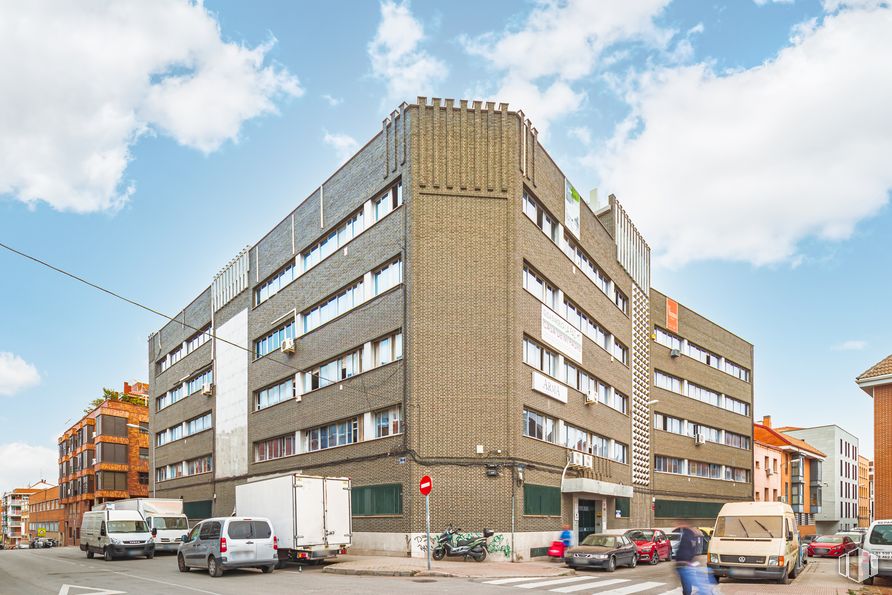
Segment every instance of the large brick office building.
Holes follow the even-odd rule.
[[[149,412],[144,400],[149,387],[142,383],[136,383],[133,388],[125,383],[126,400],[106,400],[88,412],[59,437],[59,499],[65,511],[59,529],[65,545],[78,545],[83,512],[90,511],[93,505],[111,500],[149,496],[149,435],[148,428]]]
[[[501,105],[420,99],[416,105],[403,105],[384,121],[382,131],[261,239],[238,254],[175,319],[148,338],[155,489],[158,497],[182,497],[190,517],[232,514],[235,486],[251,478],[291,471],[352,477],[354,542],[358,549],[419,555],[425,505],[416,488],[424,473],[433,476],[432,524],[435,531],[450,522],[470,531],[494,527],[493,550],[523,558],[536,554],[566,521],[580,536],[598,529],[712,519],[723,501],[752,499],[752,345],[650,288],[650,250],[616,199],[594,206],[581,199],[537,140],[537,132],[523,114]]]

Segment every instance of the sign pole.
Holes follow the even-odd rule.
[[[426,521],[427,547],[427,570],[430,571],[431,569],[431,550],[430,527],[430,516],[429,497],[428,493],[425,497]]]

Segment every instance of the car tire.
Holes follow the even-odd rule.
[[[223,573],[223,569],[222,569],[214,556],[208,556],[208,572],[210,576],[216,578],[220,577]]]
[[[190,571],[190,568],[185,564],[185,560],[182,554],[177,554],[177,563],[179,571],[186,573]]]
[[[791,579],[795,579],[799,574],[800,570],[800,568],[799,564],[797,564],[793,566],[793,567],[789,574],[789,575]]]
[[[276,568],[279,569],[283,569],[285,568],[287,564],[287,560],[283,558],[279,558],[279,559],[276,564]]]
[[[107,548],[103,548],[103,553],[104,559],[107,563],[113,560],[113,557],[111,551]]]
[[[631,561],[629,566],[630,568],[634,568],[637,566],[638,558],[637,554],[633,554],[631,558]]]
[[[608,563],[606,569],[607,572],[614,572],[616,568],[616,560],[615,556],[611,556],[608,561]]]
[[[86,557],[89,559],[93,559],[94,557],[94,552],[91,550],[87,549],[86,552]]]
[[[661,560],[660,559],[659,552],[655,551],[652,556],[650,560],[650,565],[655,565],[659,564]]]
[[[151,552],[145,555],[146,559],[153,559],[154,557],[154,552]]]
[[[269,565],[271,566],[267,566],[261,567],[261,571],[264,573],[272,573],[275,569],[276,565]]]

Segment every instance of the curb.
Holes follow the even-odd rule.
[[[455,573],[438,570],[433,570],[429,571],[420,569],[391,570],[377,569],[338,568],[337,564],[323,568],[322,572],[335,574],[361,576],[421,577],[454,578],[466,578],[473,579],[496,578],[505,578],[501,575],[496,576],[490,575],[479,575]],[[566,569],[550,576],[559,577],[564,576],[575,575],[575,572],[571,569]],[[531,578],[536,578],[534,574]]]

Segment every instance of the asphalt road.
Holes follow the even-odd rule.
[[[488,579],[354,576],[323,573],[321,567],[306,566],[300,571],[293,565],[266,575],[254,570],[231,570],[219,578],[212,578],[205,572],[194,570],[188,573],[179,573],[174,556],[159,554],[153,560],[129,559],[106,562],[100,558],[88,559],[75,547],[35,550],[0,550],[0,595],[39,594],[66,595],[136,595],[166,593],[181,595],[200,593],[215,595],[262,593],[387,593],[453,593],[457,591],[476,593],[515,595],[526,592],[563,592],[623,595],[634,593],[642,595],[680,594],[672,563],[662,563],[656,566],[640,566],[634,569],[620,568],[616,572],[582,571],[571,577]],[[836,575],[836,560],[812,560],[808,572],[793,583],[800,587],[850,587],[855,585]],[[750,583],[722,582],[721,593],[796,591],[788,587]]]

